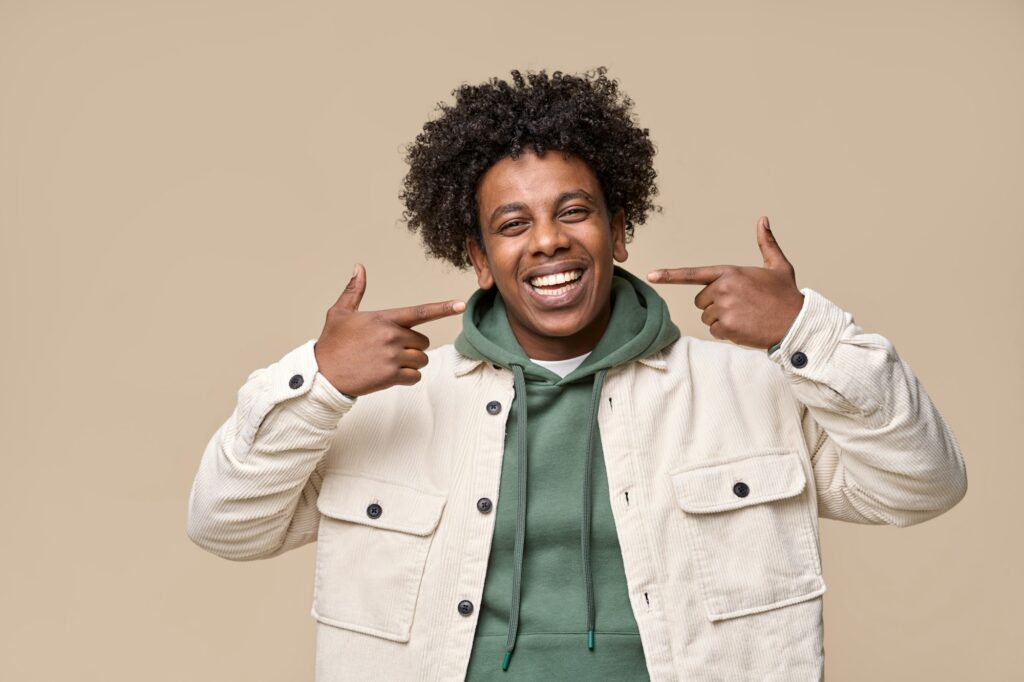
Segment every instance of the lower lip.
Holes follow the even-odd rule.
[[[569,305],[576,301],[583,293],[585,281],[589,274],[589,270],[584,270],[580,278],[572,282],[573,286],[563,293],[556,295],[548,295],[540,293],[527,281],[522,282],[523,286],[527,289],[531,298],[541,307],[547,307],[551,308],[562,307]]]

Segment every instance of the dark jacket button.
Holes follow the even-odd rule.
[[[806,355],[802,352],[798,351],[793,353],[791,357],[791,363],[794,367],[798,368],[802,368],[807,365],[808,360]]]
[[[486,409],[489,414],[494,415],[498,414],[501,410],[501,406],[500,402],[496,401],[491,401],[486,404]]]
[[[458,610],[460,614],[464,616],[468,616],[472,614],[474,607],[472,602],[468,600],[463,600],[458,603]]]
[[[477,502],[477,506],[478,510],[482,513],[489,513],[492,509],[492,501],[485,497],[481,497]]]
[[[746,497],[749,493],[749,487],[746,483],[742,482],[737,482],[733,487],[733,492],[739,497]]]
[[[380,517],[382,513],[382,507],[377,503],[371,503],[367,508],[367,514],[371,519],[376,519]]]
[[[302,375],[296,374],[290,378],[289,382],[289,386],[293,389],[298,389],[303,385],[304,381]]]

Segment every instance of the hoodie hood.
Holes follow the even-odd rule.
[[[516,429],[507,429],[505,457],[510,459],[514,451],[518,468],[516,486],[518,493],[515,530],[511,603],[502,669],[507,671],[517,640],[522,590],[522,570],[525,547],[528,464],[527,443],[533,438],[535,446],[546,447],[546,439],[565,431],[561,416],[571,412],[588,415],[584,464],[580,542],[586,603],[587,649],[594,649],[595,605],[590,549],[593,507],[592,494],[592,461],[595,449],[601,451],[597,416],[605,374],[612,367],[656,353],[678,339],[681,331],[670,319],[667,305],[654,289],[630,273],[616,266],[613,271],[610,299],[611,315],[604,334],[582,364],[564,378],[530,361],[512,331],[503,300],[496,288],[478,290],[470,297],[463,315],[463,330],[454,342],[456,350],[468,357],[487,361],[513,371],[515,395],[511,412],[516,414]],[[557,393],[556,399],[538,403],[542,408],[540,414],[532,413],[540,425],[530,432],[527,418],[528,376],[534,392]],[[576,385],[588,380],[593,382],[588,398]]]
[[[524,375],[534,380],[555,384],[571,383],[618,365],[655,354],[679,338],[680,331],[670,318],[666,303],[652,287],[624,269],[614,266],[611,293],[611,316],[605,333],[582,364],[563,379],[553,372],[530,361],[515,337],[508,320],[506,306],[496,287],[478,290],[471,296],[463,313],[463,329],[454,342],[456,350],[467,357],[488,361],[510,370],[516,365],[522,367]]]

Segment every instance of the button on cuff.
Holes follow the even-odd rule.
[[[804,304],[785,337],[768,357],[788,373],[798,373],[805,378],[820,379],[827,374],[827,367],[852,319],[851,315],[814,290],[806,287],[800,290],[804,295]]]
[[[316,339],[310,339],[261,371],[258,381],[247,382],[253,392],[259,395],[252,398],[267,410],[283,402],[289,405],[288,411],[307,423],[326,430],[335,428],[342,415],[353,407],[354,401],[347,399],[319,372],[313,349]],[[249,378],[254,378],[258,375],[254,373]]]

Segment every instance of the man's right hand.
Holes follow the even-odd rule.
[[[352,396],[364,395],[396,385],[413,385],[421,379],[420,369],[428,363],[428,357],[424,351],[430,346],[428,337],[410,328],[419,324],[461,313],[465,308],[465,302],[455,300],[377,311],[358,311],[366,286],[366,274],[362,264],[357,264],[352,278],[334,305],[328,310],[324,328],[313,349],[319,370],[339,391]]]

